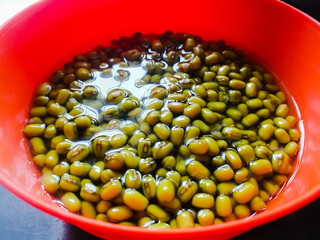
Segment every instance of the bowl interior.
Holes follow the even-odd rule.
[[[119,0],[102,1],[96,0],[87,1],[83,0],[55,1],[45,0],[37,3],[9,21],[0,31],[0,107],[0,183],[29,203],[51,214],[74,224],[96,235],[110,239],[120,239],[130,233],[141,239],[153,238],[158,239],[165,237],[170,240],[180,236],[211,238],[212,236],[229,238],[256,226],[289,213],[318,197],[320,192],[320,162],[318,158],[320,150],[317,146],[320,138],[320,130],[318,126],[320,117],[320,90],[319,86],[320,72],[320,25],[309,17],[281,2],[274,0],[230,0],[222,1],[200,0],[194,5],[187,1],[172,1],[164,0],[160,2]],[[278,78],[278,83],[290,97],[291,108],[297,110],[296,114],[300,120],[299,126],[302,133],[301,148],[293,173],[289,181],[278,196],[268,204],[267,210],[253,217],[216,226],[194,229],[165,231],[157,232],[121,226],[93,221],[62,210],[42,188],[38,180],[40,173],[32,162],[27,146],[27,142],[22,133],[34,91],[38,84],[47,80],[50,74],[61,67],[63,63],[71,60],[73,55],[87,51],[98,44],[107,45],[111,39],[121,36],[127,36],[137,31],[145,33],[152,32],[160,33],[167,30],[192,33],[201,36],[207,40],[225,39],[227,43],[246,53],[248,57],[261,63]]]

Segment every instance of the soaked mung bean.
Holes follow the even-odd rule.
[[[292,115],[285,93],[277,86],[274,78],[262,68],[251,64],[244,54],[222,41],[206,41],[195,35],[168,31],[162,35],[138,33],[112,41],[109,46],[98,46],[89,52],[77,55],[61,69],[52,74],[48,83],[42,83],[38,86],[30,113],[30,118],[23,132],[29,141],[34,163],[42,170],[41,182],[47,192],[59,196],[63,207],[68,210],[96,220],[152,229],[181,228],[204,226],[245,218],[266,208],[266,202],[275,197],[289,178],[299,147],[300,132],[296,127],[298,119]]]

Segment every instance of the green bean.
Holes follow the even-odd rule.
[[[54,174],[48,173],[42,177],[41,182],[42,183],[44,187],[47,192],[52,194],[58,191],[59,187],[59,185],[60,177]]]
[[[301,134],[298,130],[294,129],[289,129],[289,130],[288,132],[290,137],[292,141],[298,142],[301,136]]]
[[[45,144],[45,143],[42,138],[38,137],[32,137],[30,140],[30,145],[31,153],[34,155],[43,154],[47,152],[47,148]]]
[[[220,195],[216,198],[215,205],[215,209],[218,216],[223,217],[227,217],[231,215],[232,213],[232,206],[231,201],[229,196],[225,195]]]
[[[117,171],[122,169],[124,165],[125,160],[124,159],[123,155],[117,152],[113,152],[115,153],[109,153],[105,155],[104,160],[105,164],[105,168],[108,168]]]
[[[260,126],[259,131],[258,133],[261,139],[265,141],[267,141],[273,136],[274,132],[274,126],[270,124],[264,124]]]
[[[208,155],[213,156],[214,156],[220,153],[220,151],[219,147],[217,143],[213,138],[209,137],[203,137],[199,140],[205,140],[208,145]]]
[[[177,196],[179,200],[183,203],[189,202],[196,193],[198,190],[198,185],[196,182],[192,181],[183,181],[181,184],[181,185],[177,191]]]
[[[123,200],[124,202],[127,206],[136,211],[142,211],[146,209],[149,203],[148,199],[138,191],[134,189],[127,189],[124,191]]]
[[[267,174],[272,172],[272,166],[270,161],[266,159],[261,159],[257,160],[250,162],[249,168],[251,172],[255,175],[262,175]]]
[[[241,112],[238,110],[234,108],[228,108],[226,111],[226,115],[231,118],[235,121],[237,121],[241,120],[242,116]]]
[[[124,182],[126,187],[128,188],[132,188],[139,189],[141,186],[141,173],[134,169],[128,169],[125,174],[125,180]]]
[[[63,129],[64,135],[65,135],[67,139],[72,140],[74,140],[78,138],[78,131],[76,123],[72,122],[68,122],[64,125]]]
[[[249,207],[247,205],[243,204],[238,204],[240,205],[235,206],[234,211],[235,216],[239,219],[249,217],[251,215],[251,211]]]
[[[82,201],[81,204],[81,210],[80,214],[85,217],[93,219],[97,218],[96,217],[96,212],[95,208],[91,202],[87,201]]]
[[[171,156],[166,156],[166,157],[162,159],[161,163],[164,168],[169,169],[173,169],[175,167],[176,163],[176,161],[175,157]]]
[[[150,199],[154,198],[156,195],[156,182],[154,178],[150,175],[145,175],[142,180],[142,188],[144,196]]]
[[[290,169],[291,171],[291,167],[290,163],[291,159],[289,155],[284,151],[281,150],[277,150],[273,152],[271,161],[272,163],[272,167],[275,172],[282,174],[286,174],[290,171],[287,170]]]
[[[233,198],[240,204],[244,204],[248,202],[254,197],[256,193],[255,191],[255,187],[252,183],[248,182],[244,182],[238,186],[233,190]]]
[[[212,208],[214,205],[214,200],[213,196],[207,193],[199,193],[194,195],[191,202],[194,207],[201,208]]]
[[[111,146],[111,147],[115,149],[120,148],[126,144],[128,138],[126,134],[115,134],[117,135],[113,135],[109,141],[109,142]]]
[[[225,181],[227,182],[221,182],[217,184],[217,192],[218,194],[222,194],[226,195],[231,196],[235,187],[237,186],[234,182],[230,181]]]
[[[168,92],[167,91],[164,87],[160,86],[158,86],[154,88],[150,91],[150,98],[154,98],[163,99],[167,96]]]
[[[101,200],[100,197],[100,187],[96,186],[92,183],[86,183],[82,188],[81,186],[80,196],[87,201],[92,202],[99,202]]]
[[[207,167],[202,164],[201,162],[194,160],[195,161],[191,161],[187,166],[186,170],[188,174],[188,175],[197,180],[205,179],[205,178],[209,177],[210,173],[210,172]]]
[[[239,154],[235,151],[231,150],[227,150],[226,152],[225,150],[225,155],[226,161],[232,168],[236,170],[241,168],[242,166],[242,161]]]
[[[47,108],[44,106],[36,106],[30,109],[30,116],[33,117],[43,117],[47,116]]]
[[[54,103],[50,104],[48,103],[47,111],[48,113],[49,114],[55,117],[58,117],[66,113],[67,111],[67,109],[63,106],[59,105],[58,103]]]
[[[171,141],[174,146],[180,146],[183,141],[184,134],[185,132],[183,128],[181,127],[174,126],[171,130],[170,139],[170,143]]]
[[[205,134],[210,132],[210,127],[205,123],[201,120],[197,119],[198,120],[194,120],[192,123],[192,124],[200,129],[201,133]]]
[[[225,127],[224,129],[223,127],[222,133],[224,137],[230,140],[240,140],[242,138],[242,134],[240,130],[234,127]]]
[[[107,217],[110,222],[114,222],[116,223],[130,219],[133,215],[133,211],[128,207],[124,205],[119,205],[121,206],[116,206],[112,207],[107,210]]]
[[[89,163],[83,162],[73,162],[70,166],[70,173],[75,176],[82,177],[88,175],[89,172],[91,168],[91,165]]]
[[[85,145],[83,144],[79,144],[75,146],[67,153],[67,156],[66,156],[69,161],[73,163],[74,162],[78,161],[82,161],[87,157],[88,157],[90,153],[90,149]]]
[[[197,154],[202,155],[207,153],[209,148],[207,141],[199,139],[192,139],[188,146],[191,152]]]
[[[242,124],[247,127],[251,127],[258,123],[259,119],[259,118],[256,114],[250,113],[252,114],[249,114],[242,119]]]
[[[198,221],[201,226],[208,226],[213,224],[214,223],[214,219],[215,217],[213,211],[212,211],[209,209],[201,209],[197,214],[197,219]]]
[[[173,119],[173,114],[169,111],[167,110],[163,110],[165,111],[161,111],[160,116],[160,121],[165,124],[170,125]]]
[[[155,170],[157,166],[157,163],[155,159],[151,157],[146,157],[148,158],[141,158],[139,164],[138,168],[140,172],[144,174],[148,174]]]
[[[103,171],[104,167],[104,163],[103,161],[99,161],[95,163],[91,168],[88,174],[89,174],[90,179],[93,181],[97,181],[101,179],[101,172]]]
[[[26,136],[31,137],[37,137],[42,136],[45,132],[45,126],[47,125],[43,124],[31,124],[27,125],[24,129],[24,132]]]
[[[176,126],[180,127],[185,128],[188,126],[189,126],[190,122],[190,118],[189,118],[186,116],[181,116],[174,118],[172,121],[172,126]]]
[[[153,158],[157,159],[161,159],[168,155],[172,152],[173,148],[174,147],[172,143],[167,141],[162,141],[158,143],[157,143],[152,150],[152,152]]]
[[[159,206],[154,204],[149,204],[149,205],[146,210],[148,216],[149,216],[153,219],[157,221],[166,222],[168,222],[170,219],[170,217],[168,213],[163,209]]]
[[[133,136],[129,139],[128,144],[129,144],[133,147],[137,147],[139,143],[140,140],[146,138],[146,134],[140,131],[136,132],[135,131],[135,135],[134,133]]]
[[[179,186],[181,181],[181,177],[180,173],[174,170],[170,170],[172,171],[167,171],[165,177],[165,178],[169,180],[174,184],[175,188],[178,188]]]
[[[199,104],[201,108],[205,107],[206,106],[206,102],[202,99],[198,97],[194,96],[192,96],[188,98],[188,104]]]
[[[79,212],[81,208],[81,203],[79,199],[74,193],[70,192],[66,192],[61,198],[61,202],[62,202],[65,208],[71,212]]]
[[[213,124],[217,121],[217,117],[210,109],[206,108],[202,108],[201,111],[201,115],[202,119],[206,122],[205,123],[209,124]]]
[[[201,110],[201,109],[200,105],[196,103],[197,104],[192,104],[188,106],[183,110],[183,114],[188,117],[190,118],[194,118],[198,115],[200,114]]]
[[[209,65],[213,65],[219,62],[219,54],[217,52],[213,52],[213,53],[207,56],[206,56],[205,60],[205,64],[209,66]]]
[[[187,228],[194,227],[194,220],[190,212],[186,210],[184,210],[178,214],[176,219],[177,223],[177,227],[180,228]]]
[[[290,128],[294,128],[297,123],[297,121],[296,117],[292,116],[288,115],[290,116],[285,117],[285,118],[290,125]]]
[[[287,144],[291,140],[289,135],[286,130],[281,128],[278,128],[274,130],[274,135],[279,142],[279,143],[283,144]]]
[[[114,198],[121,193],[122,189],[122,185],[120,181],[116,179],[111,179],[111,180],[102,186],[101,189],[100,193],[101,199],[106,200],[110,200]]]
[[[231,180],[234,176],[234,172],[230,165],[226,164],[219,167],[214,171],[214,175],[217,180],[221,182],[226,181],[227,181]]]
[[[280,189],[278,185],[272,181],[270,180],[264,179],[266,180],[263,180],[261,184],[262,184],[262,188],[270,195],[273,196],[277,195]]]
[[[46,154],[38,154],[33,157],[33,162],[39,167],[43,168],[45,165]],[[56,175],[60,176],[57,174],[56,174]]]
[[[66,191],[73,192],[75,192],[79,190],[80,188],[80,178],[72,175],[70,174],[65,174],[61,177],[60,182],[60,188]]]
[[[266,206],[264,201],[258,196],[256,196],[252,198],[250,202],[250,208],[252,211],[259,212],[263,210]]]
[[[153,129],[154,132],[160,140],[167,140],[169,138],[170,134],[170,130],[168,126],[162,123],[159,123],[155,125]]]
[[[299,144],[293,141],[290,142],[285,146],[284,151],[291,157],[297,156],[296,155],[299,150]]]
[[[175,197],[175,188],[173,182],[168,179],[164,179],[160,181],[157,187],[156,194],[156,196],[159,202],[168,203],[168,202],[172,202]]]
[[[205,98],[207,94],[207,92],[204,86],[200,85],[196,85],[193,87],[193,91],[199,96],[197,97],[204,98]],[[206,73],[208,73],[207,71]]]

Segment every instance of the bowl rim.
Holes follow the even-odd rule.
[[[161,229],[161,231],[153,229],[148,229],[137,227],[124,226],[107,222],[102,222],[84,217],[83,216],[66,211],[62,211],[56,207],[52,208],[48,202],[42,201],[38,201],[38,198],[25,192],[21,192],[19,188],[13,184],[4,176],[0,175],[0,184],[24,201],[46,213],[80,227],[84,225],[95,227],[94,226],[110,230],[119,230],[124,233],[141,234],[151,235],[155,233],[164,237],[168,235],[195,234],[214,230],[220,233],[230,228],[237,226],[237,228],[242,227],[251,229],[255,227],[269,222],[289,214],[299,209],[320,197],[320,184],[316,187],[304,194],[283,205],[280,210],[269,209],[267,215],[262,212],[254,215],[254,217],[236,220],[217,225],[205,226],[199,228],[185,229]],[[40,0],[37,2],[33,3],[20,12],[11,17],[0,26],[0,39],[17,24],[23,21],[34,13],[40,10],[54,1],[50,0]],[[274,2],[280,6],[288,9],[314,27],[320,29],[320,23],[309,15],[294,7],[286,3],[279,0],[259,0],[264,1]]]

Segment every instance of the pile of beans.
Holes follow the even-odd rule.
[[[300,132],[294,128],[298,120],[289,114],[286,96],[274,82],[273,76],[258,66],[252,65],[242,52],[236,50],[222,41],[206,41],[195,35],[167,31],[163,34],[146,34],[136,33],[129,37],[123,37],[111,41],[110,46],[98,46],[84,54],[77,55],[61,69],[52,74],[48,82],[40,84],[36,91],[28,122],[23,131],[29,140],[34,163],[42,169],[41,181],[46,191],[56,197],[67,210],[101,221],[151,228],[181,228],[210,225],[247,217],[266,208],[266,202],[276,195],[285,183],[292,169],[292,163],[299,149]]]

